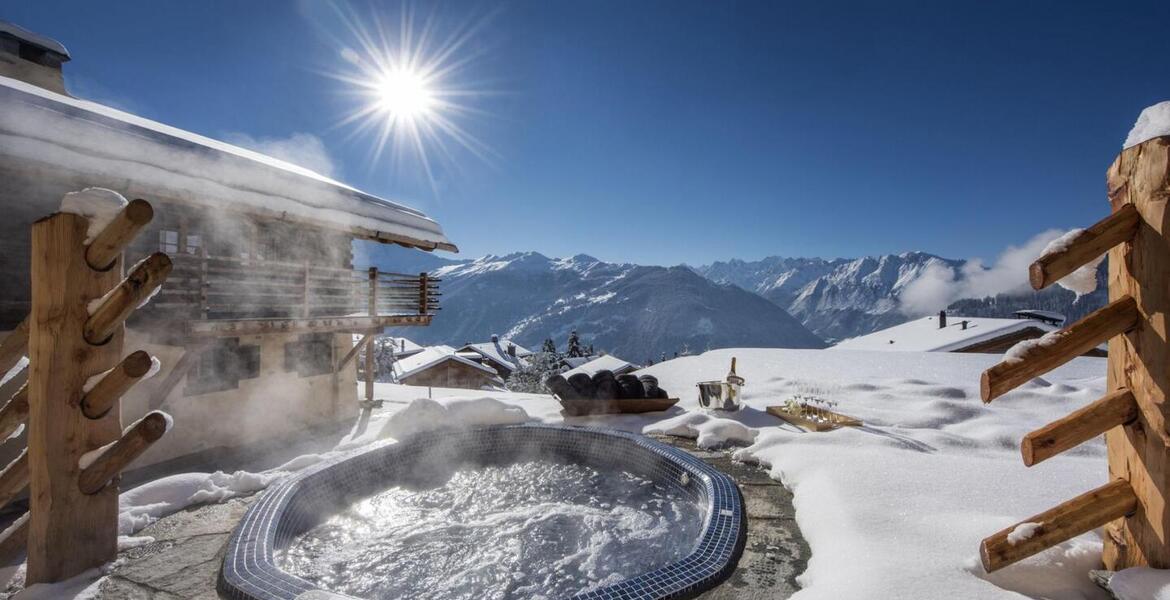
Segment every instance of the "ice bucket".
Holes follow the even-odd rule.
[[[741,409],[740,396],[741,384],[724,381],[708,381],[696,383],[699,390],[699,404],[701,408],[717,410],[734,411]]]

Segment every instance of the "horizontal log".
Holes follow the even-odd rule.
[[[12,369],[27,352],[29,324],[26,316],[14,330],[8,333],[0,343],[0,376]]]
[[[1138,508],[1137,497],[1127,481],[1118,479],[1065,502],[1056,507],[1003,530],[983,540],[980,549],[981,561],[986,572],[992,572],[1132,513]]]
[[[29,467],[26,448],[11,462],[0,473],[0,507],[6,506],[21,492],[27,487],[29,480]]]
[[[377,328],[403,326],[424,326],[430,324],[431,319],[430,315],[388,315],[384,316],[372,316],[297,318],[280,318],[205,320],[187,321],[188,334],[194,337],[231,337],[275,333],[289,334],[323,332],[344,332],[361,331]]]
[[[1044,255],[1031,264],[1029,271],[1029,279],[1033,289],[1040,290],[1056,282],[1097,258],[1116,245],[1131,240],[1136,232],[1141,218],[1134,204],[1124,204],[1118,210],[1082,232],[1064,248]]]
[[[981,395],[984,402],[989,402],[1037,376],[1044,374],[1079,356],[1115,336],[1135,328],[1140,315],[1135,302],[1131,296],[1124,296],[1062,330],[1046,334],[1039,344],[1030,349],[1019,359],[1002,361],[983,372],[981,379]]]
[[[86,494],[94,494],[101,490],[131,462],[148,449],[152,444],[163,436],[167,429],[167,417],[160,412],[150,412],[134,425],[81,472],[78,481],[79,489]]]
[[[27,545],[29,525],[29,514],[26,512],[0,533],[0,565],[12,565],[18,562],[21,556],[25,552]]]
[[[139,350],[128,355],[116,366],[105,374],[102,378],[92,389],[85,393],[81,403],[83,415],[91,419],[97,419],[103,417],[126,392],[150,370],[152,363],[151,357],[147,352]]]
[[[153,209],[148,201],[136,199],[127,204],[96,237],[86,250],[86,262],[93,269],[103,271],[110,268],[124,249],[153,218]]]
[[[1133,421],[1139,417],[1139,409],[1133,393],[1127,389],[1119,389],[1060,419],[1026,435],[1021,442],[1021,451],[1025,466],[1031,466],[1101,435],[1113,428]]]
[[[164,282],[172,267],[169,257],[163,253],[155,253],[136,265],[126,278],[113,290],[100,300],[100,304],[91,313],[83,328],[84,339],[91,344],[103,344],[135,309],[157,288]]]
[[[0,410],[0,444],[14,433],[20,426],[27,423],[29,413],[28,386],[25,382]]]

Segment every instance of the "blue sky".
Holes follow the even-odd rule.
[[[457,121],[493,151],[488,162],[460,148],[436,164],[429,180],[411,155],[371,157],[375,143],[368,131],[337,124],[356,105],[347,85],[327,75],[347,68],[341,51],[355,42],[329,5],[308,1],[66,2],[42,1],[0,5],[0,17],[62,41],[75,57],[65,68],[73,93],[206,135],[264,145],[276,140],[320,140],[336,177],[359,188],[418,207],[437,219],[468,256],[533,249],[552,256],[587,253],[606,260],[672,265],[771,255],[832,257],[922,250],[954,258],[991,257],[1045,229],[1086,226],[1106,213],[1103,174],[1142,107],[1169,98],[1170,3],[978,2],[512,2],[498,7],[482,1],[416,5],[417,23],[429,17],[438,40],[469,25],[480,25],[459,52],[469,60],[451,83],[480,93],[464,100],[478,111]],[[372,13],[397,32],[401,3],[362,3],[350,6],[366,23]]]

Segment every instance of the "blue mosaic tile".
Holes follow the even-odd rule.
[[[535,455],[547,460],[581,463],[603,469],[619,468],[666,485],[672,485],[704,507],[705,523],[692,552],[686,558],[637,577],[575,596],[572,600],[646,600],[691,598],[721,583],[732,573],[742,553],[747,531],[743,498],[733,480],[692,455],[640,435],[595,428],[528,424],[421,433],[397,443],[387,443],[314,466],[270,488],[251,506],[233,533],[219,577],[220,593],[234,600],[324,600],[350,598],[323,590],[276,567],[274,552],[347,506],[395,485],[425,484],[425,473],[451,472],[452,466],[473,467],[510,463]],[[428,461],[446,468],[427,469]]]

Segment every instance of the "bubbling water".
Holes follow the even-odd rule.
[[[678,490],[623,471],[602,471],[586,465],[530,461],[458,471],[442,485],[421,491],[395,487],[361,501],[293,540],[277,557],[279,567],[324,589],[364,598],[477,599],[562,598],[613,584],[680,560],[694,549],[704,520],[701,507]]]

